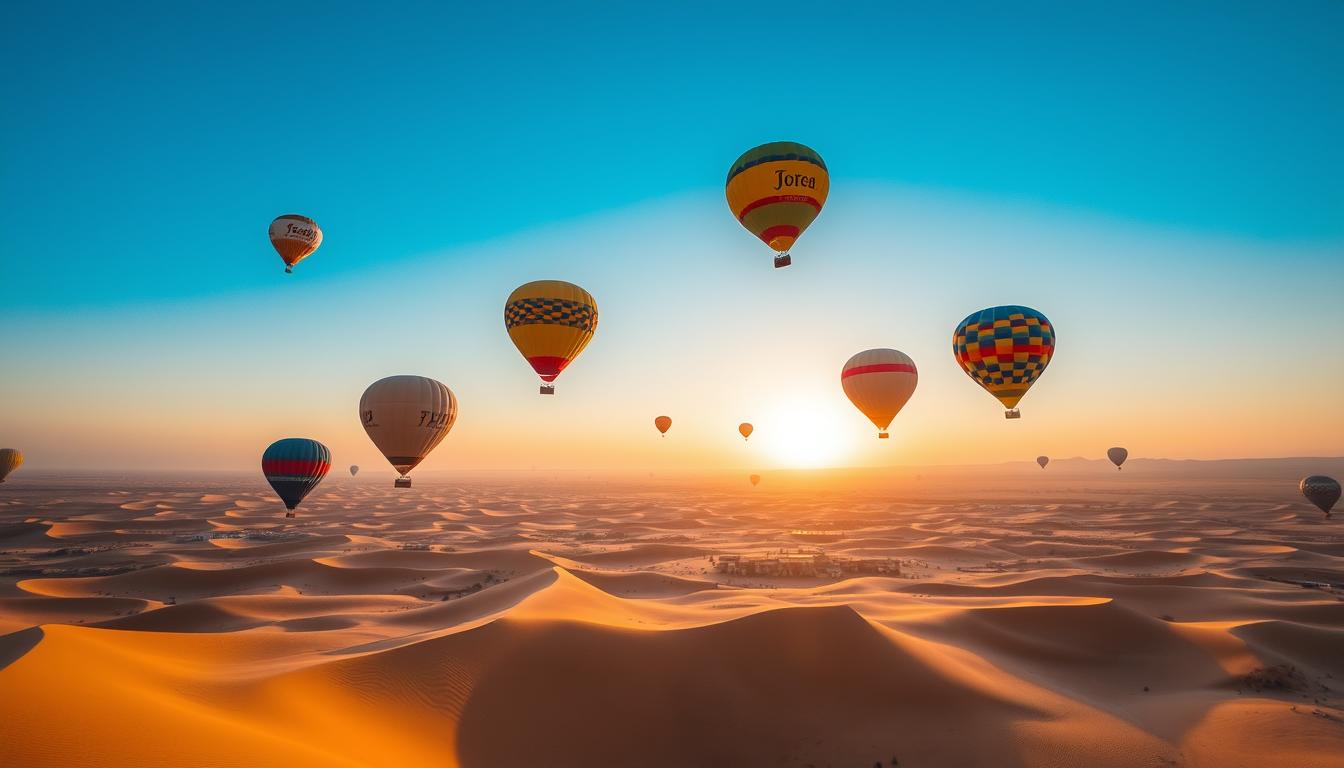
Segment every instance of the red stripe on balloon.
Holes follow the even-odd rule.
[[[883,364],[874,364],[855,367],[842,371],[842,380],[851,376],[871,373],[892,372],[898,372],[915,374],[916,370],[914,366],[910,364],[900,363],[887,363]]]
[[[325,462],[305,460],[281,459],[263,460],[262,467],[264,475],[301,476],[323,476],[329,471],[330,464]]]
[[[809,205],[819,211],[821,210],[821,203],[814,198],[803,195],[781,195],[767,197],[758,199],[746,205],[738,215],[740,221],[749,213],[758,208],[777,203],[801,203]]]
[[[796,238],[800,231],[797,226],[789,225],[778,225],[765,229],[758,237],[768,245],[773,239],[784,236],[792,237]]]

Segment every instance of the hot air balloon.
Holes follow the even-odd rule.
[[[1047,456],[1042,455],[1037,457],[1036,461],[1041,468],[1045,469],[1050,460]]]
[[[726,197],[732,213],[745,228],[777,252],[774,262],[776,269],[791,264],[789,249],[818,215],[826,200],[829,188],[828,172],[819,154],[804,145],[792,142],[771,142],[747,151],[734,162],[728,174],[726,185]]]
[[[274,219],[269,228],[269,235],[272,245],[286,264],[285,273],[292,273],[294,266],[317,250],[322,243],[323,232],[313,219],[297,214],[285,214]]]
[[[1341,487],[1339,482],[1329,476],[1315,475],[1303,478],[1300,482],[1299,487],[1303,495],[1323,512],[1327,518],[1331,518],[1331,511],[1336,502],[1341,498]]]
[[[368,387],[361,398],[359,406],[360,419],[369,437],[401,476],[393,484],[399,488],[411,487],[411,480],[406,475],[426,457],[444,438],[452,428],[458,413],[458,405],[455,396],[447,386],[431,378],[411,375],[398,375],[381,379]]]
[[[887,429],[893,419],[911,397],[917,385],[918,376],[914,361],[904,353],[891,349],[879,348],[857,353],[842,367],[841,380],[842,388],[851,401],[878,429],[878,437],[884,439],[889,437]]]
[[[351,465],[349,469],[350,475],[353,477],[357,475],[359,471],[359,467],[356,465]]]
[[[744,439],[744,440],[748,439],[753,432],[754,429],[751,423],[743,423],[739,425],[738,430]]]
[[[1128,454],[1127,448],[1119,447],[1113,447],[1107,450],[1107,457],[1116,465],[1118,470],[1121,469],[1121,465],[1126,461]]]
[[[320,483],[330,469],[331,455],[327,447],[317,441],[305,438],[285,438],[272,443],[262,455],[262,470],[267,480],[288,509],[285,517],[295,517],[294,511],[301,501]]]
[[[1020,418],[1017,404],[1049,364],[1055,347],[1055,332],[1049,320],[1035,309],[1019,306],[998,306],[972,313],[955,328],[953,339],[953,352],[958,362],[972,379],[1002,403],[1006,409],[1005,418]]]
[[[10,448],[0,449],[0,483],[4,482],[6,477],[21,466],[24,459],[23,455],[19,450]]]
[[[761,479],[761,476],[757,474],[751,474],[749,477],[750,482],[754,486],[758,485]]]
[[[661,434],[665,435],[672,425],[672,419],[667,416],[659,416],[654,419],[655,426]]]
[[[553,381],[587,346],[597,328],[598,312],[596,302],[588,292],[574,284],[556,280],[544,280],[528,283],[514,290],[506,302],[504,316],[507,331],[514,344],[544,382],[540,389],[540,394],[554,394]]]

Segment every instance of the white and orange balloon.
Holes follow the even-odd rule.
[[[313,219],[297,214],[285,214],[274,219],[269,228],[269,235],[271,243],[286,265],[285,272],[292,273],[294,266],[317,250],[323,239],[323,232]]]
[[[913,395],[918,381],[918,374],[913,360],[903,353],[893,349],[879,348],[860,352],[849,359],[842,368],[841,385],[848,398],[878,429],[878,438],[889,438],[888,427],[897,414]]]

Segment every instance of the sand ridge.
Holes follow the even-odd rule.
[[[1344,529],[1325,524],[1271,484],[1171,483],[1135,474],[1063,480],[1044,493],[1008,479],[983,495],[933,477],[898,487],[762,484],[483,480],[423,483],[396,493],[373,474],[320,487],[288,522],[259,480],[69,481],[4,488],[11,502],[0,510],[0,737],[15,765],[787,765],[924,766],[1337,765],[1344,743]],[[895,560],[901,573],[727,574],[715,568],[720,555],[819,550],[836,557]],[[58,727],[62,722],[90,723],[76,735]]]

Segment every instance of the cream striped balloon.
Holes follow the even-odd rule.
[[[841,377],[842,388],[851,401],[879,430],[878,438],[887,438],[889,424],[910,398],[916,388],[918,376],[914,361],[904,353],[891,349],[879,348],[857,353],[843,366]]]
[[[444,438],[452,428],[458,413],[457,398],[445,384],[430,378],[411,375],[398,375],[382,379],[369,386],[361,398],[359,409],[360,419],[369,437],[394,468],[404,476],[420,463]]]

